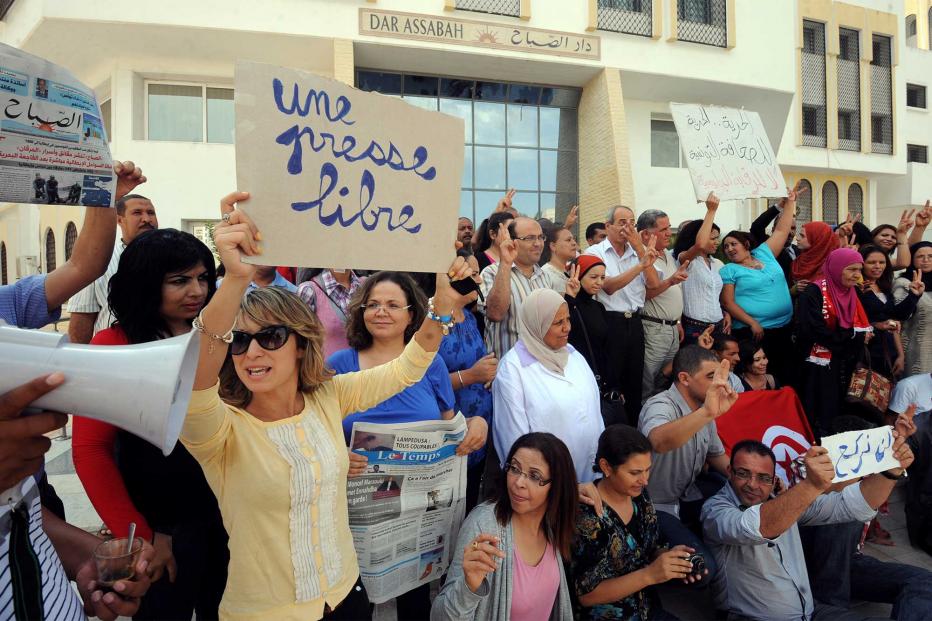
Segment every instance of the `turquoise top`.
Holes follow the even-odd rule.
[[[789,323],[792,317],[793,307],[783,270],[765,242],[751,251],[751,255],[762,263],[763,269],[753,269],[734,263],[727,264],[719,271],[724,285],[735,285],[735,302],[765,329],[782,327]],[[733,327],[738,328],[748,327],[743,323],[733,318]]]

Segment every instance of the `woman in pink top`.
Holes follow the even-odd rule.
[[[469,514],[460,530],[455,550],[463,550],[453,558],[445,585],[432,603],[431,621],[470,619],[497,621],[569,621],[574,618],[562,559],[569,558],[574,529],[577,504],[577,486],[573,461],[564,443],[551,433],[534,432],[519,437],[509,451],[497,490],[498,496],[478,506]]]

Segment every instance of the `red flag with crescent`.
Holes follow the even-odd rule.
[[[794,390],[788,387],[777,390],[752,391],[741,393],[737,401],[728,412],[716,420],[717,431],[726,451],[730,455],[732,447],[743,439],[759,440],[771,448],[777,459],[776,472],[789,486],[796,482],[794,472],[791,465],[794,459],[804,454],[814,442],[814,437],[800,401]]]

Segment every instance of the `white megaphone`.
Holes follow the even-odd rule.
[[[64,384],[33,402],[30,407],[75,414],[107,422],[141,437],[159,448],[166,456],[174,449],[184,421],[192,390],[199,352],[199,332],[192,330],[188,334],[147,343],[123,346],[94,346],[70,344],[64,334],[15,328],[0,321],[0,395],[44,374],[60,371],[66,376]]]

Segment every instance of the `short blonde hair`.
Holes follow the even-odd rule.
[[[331,379],[335,373],[326,366],[323,353],[324,332],[319,320],[302,299],[289,291],[273,286],[258,288],[245,295],[241,303],[236,320],[239,325],[246,318],[262,327],[282,325],[295,332],[298,347],[305,349],[299,363],[298,386],[302,393],[312,394],[323,383]],[[251,402],[252,395],[239,378],[234,367],[232,354],[228,353],[220,374],[220,396],[226,403],[238,407],[245,407]]]

